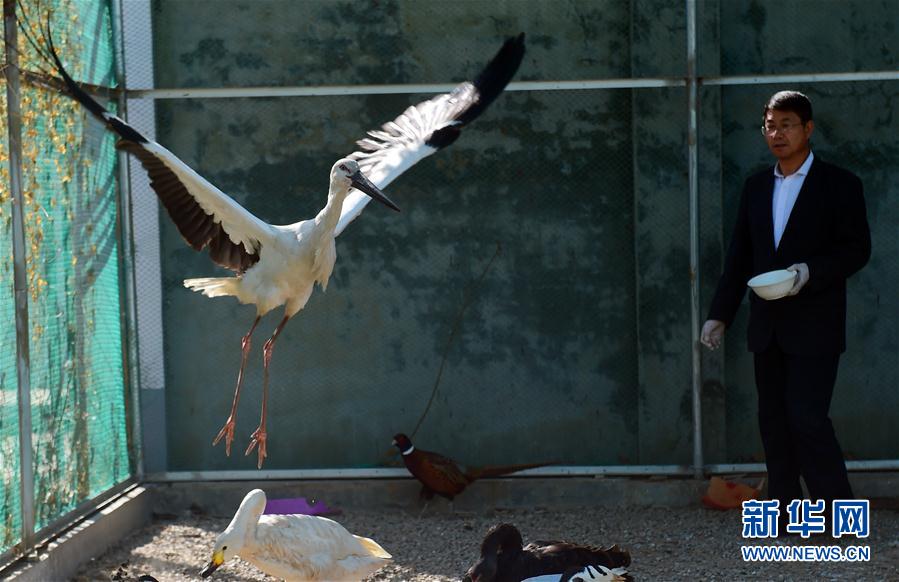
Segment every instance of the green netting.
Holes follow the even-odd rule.
[[[116,224],[116,157],[113,138],[96,121],[87,119],[78,104],[52,90],[38,89],[23,83],[20,98],[22,114],[22,161],[29,317],[31,407],[33,434],[36,529],[41,528],[80,504],[130,477],[125,409],[120,296],[119,255]],[[58,0],[24,5],[26,26],[39,39],[38,22],[46,22],[46,10],[52,9],[51,25],[55,44],[73,77],[108,86],[114,79],[110,10],[107,2]],[[3,229],[0,245],[0,312],[9,324],[0,331],[3,347],[0,363],[3,476],[0,497],[5,516],[2,547],[15,542],[18,531],[18,462],[16,412],[15,333],[12,297],[12,250],[7,191],[2,191]],[[27,69],[47,68],[20,34],[21,68]]]
[[[9,172],[8,130],[6,114],[6,89],[5,78],[0,74],[0,111],[5,112],[0,118],[0,216],[0,324],[0,404],[0,517],[0,553],[4,552],[19,541],[21,532],[19,481],[19,450],[17,390],[15,307],[13,265],[10,179]]]

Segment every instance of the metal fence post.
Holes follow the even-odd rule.
[[[137,307],[134,250],[133,217],[128,157],[124,151],[118,150],[118,157],[118,238],[121,248],[119,265],[121,269],[120,279],[123,288],[120,294],[124,315],[122,324],[124,344],[123,354],[126,379],[127,398],[130,403],[130,413],[128,419],[129,438],[135,478],[140,482],[144,476],[140,397],[140,379]],[[120,90],[117,97],[118,115],[127,120],[126,76],[124,42],[123,9],[122,0],[115,0],[111,3],[113,39],[115,50],[115,75]]]
[[[700,313],[699,280],[700,272],[699,249],[699,202],[698,179],[698,80],[696,66],[697,51],[696,18],[696,0],[686,0],[687,32],[686,36],[687,46],[686,64],[687,69],[688,117],[688,137],[687,141],[688,157],[689,210],[690,220],[690,284],[691,308],[692,384],[693,441],[693,472],[696,479],[703,476],[703,454],[701,400],[701,379]]]
[[[22,530],[21,553],[28,553],[33,545],[35,519],[34,506],[34,486],[30,389],[30,366],[28,304],[28,286],[26,268],[26,252],[23,209],[24,203],[21,169],[21,124],[17,36],[16,0],[3,0],[6,65],[10,187],[12,195],[13,250],[17,348],[18,405],[20,468],[20,495]]]

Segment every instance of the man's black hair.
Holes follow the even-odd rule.
[[[813,119],[812,106],[808,97],[804,94],[797,91],[788,90],[776,93],[767,101],[763,114],[763,121],[769,110],[786,111],[792,112],[797,114],[803,124]]]

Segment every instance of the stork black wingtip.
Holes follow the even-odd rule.
[[[517,71],[523,59],[525,52],[525,33],[523,32],[515,37],[508,38],[500,49],[474,81],[474,85],[482,92],[490,92],[488,88],[492,85],[497,93],[505,87]]]
[[[149,141],[139,133],[139,132],[118,118],[112,115],[101,105],[83,90],[69,74],[63,65],[53,42],[50,26],[50,17],[48,13],[46,34],[48,53],[59,73],[65,83],[68,94],[77,101],[99,119],[105,123],[123,139],[137,143],[145,143]]]
[[[92,113],[103,120],[107,111],[98,103],[83,91],[69,74],[63,65],[54,44],[50,24],[50,15],[48,12],[46,34],[47,50],[58,72],[62,78],[70,95],[74,98]]]
[[[476,104],[465,111],[457,118],[462,125],[470,122],[482,113],[503,91],[516,73],[523,59],[525,52],[525,33],[521,32],[517,36],[508,38],[492,59],[474,80],[473,84],[478,92],[478,99]]]

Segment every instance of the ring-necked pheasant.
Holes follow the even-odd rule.
[[[481,544],[481,556],[478,562],[468,570],[463,582],[519,582],[525,579],[548,575],[562,576],[565,572],[571,577],[571,569],[582,569],[589,565],[612,569],[611,575],[618,576],[608,579],[633,580],[624,570],[617,570],[630,564],[630,554],[616,545],[604,548],[561,541],[536,541],[524,546],[520,532],[513,524],[504,523],[491,527]]]
[[[475,467],[466,467],[449,458],[438,453],[415,448],[407,435],[401,433],[394,436],[393,443],[400,451],[405,465],[411,474],[423,485],[422,496],[427,499],[432,499],[435,493],[451,501],[475,480],[487,477],[496,477],[520,471],[549,465],[554,463],[538,463]]]

